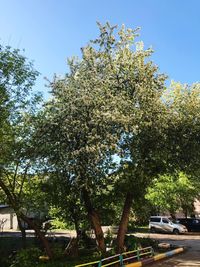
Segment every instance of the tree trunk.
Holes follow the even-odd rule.
[[[189,217],[188,216],[187,208],[184,212],[185,218]]]
[[[74,224],[77,237],[77,240],[79,240],[81,232],[80,226],[79,225],[79,221],[76,211],[75,212],[73,208],[71,208],[70,211],[72,219]]]
[[[21,219],[17,216],[18,225],[21,232],[22,238],[22,247],[25,248],[26,248],[26,232],[24,226],[23,227]]]
[[[77,214],[72,209],[71,214],[74,224],[76,233],[76,243],[74,240],[74,245],[72,258],[73,257],[77,258],[79,254],[79,244],[81,236],[81,231],[79,226],[79,222]]]
[[[175,211],[170,211],[170,216],[173,220],[177,220],[176,219]]]
[[[53,254],[48,241],[47,239],[41,231],[39,227],[34,223],[25,215],[21,213],[19,215],[21,219],[27,223],[32,229],[34,229],[35,232],[38,237],[42,243],[44,248],[45,248],[47,254],[50,259],[54,258],[53,257]]]
[[[122,253],[124,249],[124,243],[125,235],[127,231],[128,222],[130,213],[133,200],[133,194],[131,193],[127,193],[124,205],[122,214],[121,219],[119,226],[119,228],[117,236],[117,253]]]
[[[75,219],[74,223],[76,234],[77,240],[79,240],[80,236],[80,232],[81,232],[77,221]]]
[[[90,221],[92,226],[94,229],[96,238],[98,245],[99,248],[102,253],[105,253],[106,249],[104,238],[104,236],[101,225],[100,219],[98,214],[92,205],[90,198],[90,197],[87,190],[86,189],[82,189],[82,193],[85,205],[88,215]]]
[[[0,186],[6,195],[9,201],[10,206],[13,208],[17,215],[19,219],[21,219],[34,229],[35,233],[37,234],[43,245],[46,251],[46,252],[50,259],[53,257],[53,254],[48,241],[40,230],[26,215],[21,212],[19,206],[18,201],[14,193],[12,193],[1,178],[1,172],[0,174]]]

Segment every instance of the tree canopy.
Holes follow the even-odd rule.
[[[114,162],[112,157],[118,155],[123,159],[128,159],[131,172],[125,171],[124,178],[120,177],[120,182],[125,181],[119,190],[129,194],[131,190],[143,189],[147,183],[151,168],[157,168],[153,162],[160,152],[158,139],[161,135],[162,131],[165,108],[161,98],[162,93],[165,89],[165,75],[159,74],[158,69],[149,59],[152,53],[150,49],[144,50],[142,42],[135,42],[138,30],[127,29],[123,26],[115,35],[116,27],[112,27],[108,24],[104,25],[99,24],[100,36],[82,49],[82,56],[80,60],[74,58],[68,61],[70,70],[64,78],[55,77],[54,81],[50,84],[52,91],[52,99],[46,103],[44,111],[41,115],[40,128],[38,132],[38,139],[42,153],[47,152],[45,156],[52,171],[62,174],[64,185],[67,185],[66,178],[75,189],[79,188],[87,210],[98,237],[103,235],[100,229],[100,222],[92,202],[97,194],[102,194],[108,184],[113,184],[115,179],[112,173]],[[131,192],[130,210],[133,197]],[[151,172],[155,175],[155,170]]]
[[[193,206],[195,198],[199,198],[199,192],[197,184],[191,181],[184,173],[180,172],[180,173],[172,175],[165,175],[161,176],[157,179],[155,179],[151,186],[148,190],[146,197],[151,203],[157,207],[157,212],[169,212],[174,218],[176,213],[177,212],[182,211],[186,216],[193,213]]]
[[[49,84],[51,91],[51,97],[38,107],[40,96],[30,92],[38,73],[31,63],[17,50],[0,46],[0,186],[20,218],[28,222],[28,218],[23,213],[24,208],[35,210],[45,208],[45,203],[49,203],[51,214],[70,221],[70,225],[74,224],[78,234],[86,219],[86,214],[95,233],[99,248],[104,253],[106,249],[101,223],[118,222],[117,251],[122,252],[131,208],[138,210],[147,192],[147,198],[163,210],[167,209],[173,213],[180,207],[188,211],[186,199],[190,202],[197,196],[196,186],[198,182],[200,151],[200,88],[198,83],[189,86],[173,82],[170,87],[166,86],[166,75],[162,74],[151,59],[152,49],[145,49],[143,42],[137,42],[139,29],[116,28],[107,23],[104,25],[98,24],[100,35],[81,49],[81,58],[72,58],[68,60],[68,71],[64,77],[56,76]],[[48,252],[52,256],[44,237],[36,229]]]

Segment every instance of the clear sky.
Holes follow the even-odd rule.
[[[166,73],[171,79],[185,83],[190,83],[200,81],[200,0],[94,0],[0,0],[0,42],[4,45],[10,45],[16,48],[25,49],[25,55],[34,62],[35,67],[41,74],[36,86],[40,90],[45,92],[44,81],[43,77],[45,76],[51,80],[54,73],[58,74],[62,74],[67,71],[66,62],[67,57],[74,55],[80,55],[80,47],[83,47],[90,39],[94,39],[98,33],[98,29],[96,25],[96,21],[103,23],[109,21],[112,26],[116,24],[120,26],[123,22],[129,28],[141,27],[141,34],[138,40],[143,40],[146,48],[152,46],[155,51],[153,58],[154,62],[160,67],[160,71]]]

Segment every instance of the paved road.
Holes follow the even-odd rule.
[[[162,234],[137,234],[137,236],[146,237],[148,237],[159,240],[160,242],[164,242],[176,245],[187,247],[187,249],[185,253],[179,254],[167,259],[160,261],[156,262],[156,263],[151,265],[151,267],[161,267],[159,266],[166,267],[200,267],[200,233],[195,234],[174,235]]]

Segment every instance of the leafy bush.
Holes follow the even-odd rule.
[[[15,258],[11,264],[10,267],[32,267],[34,263],[34,265],[35,265],[39,263],[39,256],[43,254],[39,248],[31,247],[33,248],[23,249],[18,251]]]
[[[136,227],[136,222],[134,221],[129,221],[128,228],[129,233],[130,232],[134,232],[135,231],[137,226]]]
[[[63,209],[62,208],[54,207],[56,206],[51,206],[49,211],[49,215],[51,218],[51,225],[53,229],[65,229],[74,230],[74,225],[71,223],[67,221],[66,221],[65,217],[63,213]]]
[[[51,223],[53,229],[68,229],[72,227],[68,227],[70,226],[65,222],[60,220],[61,219],[56,218],[52,220]]]
[[[108,247],[112,246],[112,244],[114,237],[111,231],[109,230],[107,230],[105,238],[106,247],[107,245]]]
[[[156,247],[157,249],[158,241],[148,238],[142,238],[136,237],[132,235],[127,236],[125,238],[125,246],[127,251],[134,250],[138,248],[139,248],[143,247],[142,248],[150,246],[151,246],[155,249]]]
[[[38,267],[71,267],[75,265],[73,264],[68,264],[61,262],[52,261],[52,262],[43,263],[39,263]]]
[[[52,248],[55,261],[57,259],[62,259],[64,255],[64,251],[61,245],[59,244],[54,244],[53,248]]]

